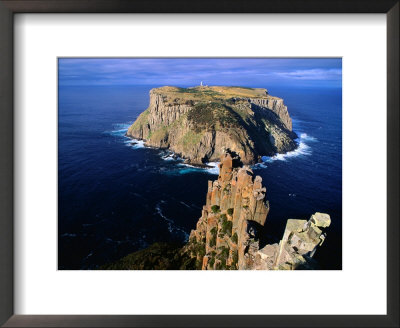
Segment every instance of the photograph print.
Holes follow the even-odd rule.
[[[78,58],[60,57],[58,61],[58,270],[342,270],[342,58]]]

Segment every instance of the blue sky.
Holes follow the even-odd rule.
[[[59,71],[59,86],[74,85],[155,85],[192,86],[200,84],[200,80],[206,85],[228,85],[258,87],[267,87],[273,85],[312,86],[341,87],[342,73],[342,62],[340,58],[310,58],[306,59],[250,58],[243,59],[237,58],[175,58],[171,59],[131,58],[60,58],[58,63]]]

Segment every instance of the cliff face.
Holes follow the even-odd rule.
[[[208,87],[186,88],[165,87],[150,90],[150,106],[144,111],[127,131],[127,135],[137,139],[144,140],[146,145],[159,148],[170,149],[191,163],[196,164],[219,160],[225,149],[229,148],[238,153],[244,163],[249,164],[257,162],[260,156],[287,152],[296,148],[296,144],[293,139],[297,136],[292,132],[292,121],[282,99],[270,96],[265,89],[257,89],[233,87]]]
[[[269,210],[269,204],[266,200],[266,188],[262,186],[262,178],[254,175],[250,168],[242,165],[238,155],[228,150],[221,158],[220,173],[216,181],[209,181],[206,204],[203,208],[201,217],[196,225],[196,229],[191,232],[188,243],[183,249],[183,253],[195,259],[197,264],[197,268],[206,270],[215,269],[261,269],[265,270],[286,269],[311,269],[315,264],[312,259],[317,247],[324,241],[325,235],[322,230],[330,225],[330,218],[328,214],[316,213],[308,220],[288,220],[284,235],[280,243],[260,247],[259,233],[266,220]]]
[[[266,200],[266,188],[262,186],[262,177],[254,175],[252,171],[248,166],[244,166],[238,155],[227,149],[222,156],[219,166],[220,172],[217,180],[208,182],[208,189],[206,197],[206,203],[203,207],[201,216],[196,225],[196,229],[192,230],[188,242],[183,247],[166,243],[156,243],[146,249],[132,253],[113,263],[105,265],[99,269],[119,269],[140,270],[144,269],[183,270],[201,269],[206,270],[280,270],[313,269],[318,268],[317,263],[312,258],[319,246],[323,244],[326,237],[325,229],[330,226],[331,220],[329,214],[317,213],[313,214],[309,220],[288,219],[282,240],[278,243],[262,245],[260,239],[269,210],[269,204]]]

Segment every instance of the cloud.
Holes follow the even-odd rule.
[[[290,79],[311,80],[341,80],[342,74],[342,69],[310,69],[308,70],[299,70],[284,72],[276,72],[275,74],[281,77]]]
[[[202,79],[207,85],[235,85],[268,87],[266,84],[275,84],[293,82],[306,84],[315,81],[321,81],[328,85],[338,84],[341,79],[341,59],[337,58],[247,58],[108,58],[60,58],[59,63],[59,85],[179,85],[183,86],[190,85],[198,85]]]

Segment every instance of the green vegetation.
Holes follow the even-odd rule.
[[[232,266],[235,266],[236,268],[236,264],[238,263],[238,251],[236,250],[232,252]]]
[[[215,262],[215,257],[211,257],[209,261],[210,268],[211,267],[213,267]]]
[[[221,94],[209,88],[205,88],[197,87],[195,88],[177,88],[177,92],[179,93],[195,95],[200,96],[218,96]]]
[[[229,193],[231,189],[231,185],[229,184],[228,184],[224,187],[223,191],[226,193]]]
[[[229,208],[227,211],[228,215],[232,216],[234,211],[234,209],[233,208]]]
[[[232,235],[231,239],[236,245],[238,242],[238,236],[236,232]]]
[[[222,229],[223,233],[228,235],[229,236],[233,235],[232,234],[232,221],[228,221],[230,220],[223,222],[222,227]]]
[[[158,129],[154,131],[150,134],[148,138],[154,140],[165,140],[168,136],[169,131],[169,127],[168,127],[164,125]]]
[[[188,112],[187,117],[189,121],[193,123],[196,132],[198,132],[203,128],[215,129],[235,127],[239,127],[239,116],[228,106],[227,106],[221,101],[200,102],[194,105],[192,109]]]
[[[148,117],[150,113],[150,111],[151,110],[147,109],[143,112],[142,112],[133,124],[128,130],[128,131],[132,129],[137,129],[141,127],[148,122]]]
[[[226,262],[218,262],[216,265],[216,270],[225,270],[227,269]]]
[[[189,131],[183,136],[182,141],[183,145],[186,150],[187,150],[193,147],[194,146],[198,145],[202,137],[202,134],[194,132],[195,131]]]
[[[227,216],[224,214],[223,213],[220,217],[221,228],[220,233],[223,235],[227,235],[230,237],[232,234],[232,221],[227,220]]]
[[[211,235],[211,239],[209,241],[209,245],[210,247],[214,247],[216,244],[217,233],[217,229],[218,228],[214,227],[210,230]]]
[[[205,253],[205,244],[201,243],[196,243],[194,247],[195,254],[200,256],[203,257],[204,257]]]
[[[213,267],[214,266],[216,253],[217,252],[213,251],[210,253],[210,258],[209,263],[210,267]]]
[[[227,106],[223,106],[214,114],[221,128],[239,127],[240,126],[238,118],[234,111],[229,107]]]
[[[196,129],[199,129],[204,126],[213,126],[215,122],[214,111],[213,113],[214,107],[210,104],[203,103],[199,103],[199,104],[194,105],[192,109],[188,112],[187,119],[193,123],[195,125]],[[222,106],[221,104],[218,105]]]
[[[195,260],[184,254],[181,250],[182,245],[169,243],[155,243],[145,249],[129,254],[121,259],[109,264],[105,264],[97,269],[103,270],[174,270],[181,269],[192,270],[196,269]]]
[[[165,86],[160,88],[154,89],[155,91],[168,96],[168,98],[172,100],[178,97],[187,99],[206,100],[212,100],[216,98],[223,99],[229,99],[233,97],[243,97],[247,98],[249,97],[254,98],[265,97],[267,94],[267,90],[262,88],[254,88],[234,86],[229,87],[219,86],[200,86],[189,88],[185,88]]]
[[[195,261],[195,266],[196,270],[201,270],[202,268],[202,261],[197,259]]]
[[[249,87],[235,86],[229,86],[232,88],[237,88],[249,90],[255,90],[257,89]]]
[[[217,205],[213,205],[212,207],[211,205],[211,209],[214,214],[218,213],[219,211],[220,213],[220,207]]]
[[[201,240],[203,241],[198,242],[196,238],[194,237],[190,239],[188,244],[189,246],[190,253],[192,257],[197,257],[198,255],[202,257],[205,255],[205,241]]]
[[[219,247],[220,253],[218,254],[218,258],[222,260],[222,259],[226,260],[228,258],[229,254],[229,248],[224,246],[220,246],[222,247]]]
[[[220,246],[222,247],[219,247],[220,252],[216,256],[216,260],[217,258],[220,262],[217,263],[216,268],[218,270],[223,270],[227,269],[227,266],[226,262],[228,258],[229,254],[229,248],[224,246]]]

